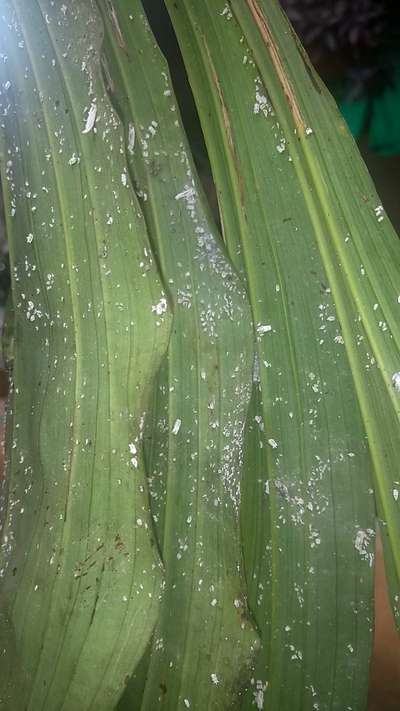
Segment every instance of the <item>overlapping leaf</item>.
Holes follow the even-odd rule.
[[[164,375],[159,385],[163,389],[153,415],[157,434],[151,444],[153,451],[149,474],[166,575],[164,596],[151,650],[143,701],[137,696],[133,706],[144,710],[188,708],[201,709],[234,708],[238,690],[250,677],[249,667],[257,648],[257,638],[248,615],[243,576],[239,526],[240,480],[243,455],[244,425],[249,404],[253,361],[253,329],[246,291],[230,263],[204,201],[179,116],[165,61],[161,58],[139,1],[115,0],[113,4],[97,0],[105,23],[104,72],[109,79],[109,92],[125,125],[130,169],[150,231],[156,254],[174,306],[174,323]]]
[[[245,515],[242,525],[250,599],[262,634],[263,652],[245,706],[277,710],[365,708],[371,638],[372,565],[374,540],[374,505],[369,477],[370,465],[365,435],[350,368],[354,368],[351,350],[343,343],[358,334],[359,324],[352,299],[342,307],[346,294],[345,269],[326,257],[331,233],[317,221],[329,212],[314,184],[301,172],[303,164],[299,146],[317,140],[317,122],[305,125],[302,135],[288,127],[284,116],[298,110],[293,97],[302,76],[292,75],[291,94],[287,77],[281,70],[280,50],[274,48],[272,30],[266,46],[244,2],[167,0],[196,100],[218,191],[225,238],[231,258],[246,272],[256,330],[261,394],[256,421],[262,431],[259,445],[268,449],[266,469],[247,468],[245,483]],[[250,510],[257,511],[257,526],[245,527]],[[268,50],[276,62],[262,72]],[[342,316],[342,311],[352,324],[351,335]],[[346,207],[352,212],[351,195],[346,196]],[[321,180],[325,186],[330,176],[321,174]],[[338,294],[336,278],[344,284]],[[329,214],[340,208],[332,202]]]

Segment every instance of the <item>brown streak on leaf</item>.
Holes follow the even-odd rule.
[[[112,2],[108,2],[109,13],[111,22],[114,28],[118,43],[121,49],[125,50],[126,46],[125,42],[118,19],[114,6]]]
[[[207,55],[212,75],[213,81],[217,90],[222,110],[224,126],[229,148],[233,159],[238,180],[241,203],[244,203],[243,179],[239,169],[237,159],[235,148],[229,116],[223,92],[211,55],[207,42],[203,35],[203,41]]]
[[[267,20],[258,4],[258,0],[246,0],[249,9],[258,27],[264,42],[267,48],[279,79],[285,96],[292,114],[296,128],[301,131],[305,130],[306,125],[299,107],[289,79],[286,73],[276,44],[268,24]]]

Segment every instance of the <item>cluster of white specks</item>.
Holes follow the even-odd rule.
[[[46,276],[46,290],[51,290],[54,285],[55,281],[55,274],[53,273],[48,273]]]
[[[371,568],[373,563],[374,557],[374,552],[369,551],[369,547],[374,538],[375,534],[374,529],[358,529],[355,537],[354,544],[355,548],[359,553],[362,559],[368,562],[368,563]]]
[[[294,588],[298,603],[300,608],[303,608],[304,604],[304,591],[302,586],[300,586],[296,581],[294,584]]]
[[[292,654],[291,655],[291,660],[295,660],[302,661],[303,657],[303,655],[301,651],[295,648],[295,646],[291,644],[289,647]]]
[[[263,711],[264,707],[264,696],[269,682],[264,682],[261,680],[255,680],[252,677],[251,681],[251,685],[256,688],[253,692],[254,704],[259,711]]]
[[[183,538],[185,539],[178,538],[178,551],[175,557],[179,560],[181,560],[184,553],[188,550],[188,546],[187,537]]]
[[[156,313],[159,317],[167,311],[167,302],[166,298],[162,297],[159,302],[155,305],[152,305],[151,309],[153,313]]]
[[[129,443],[128,448],[129,446],[129,451],[132,456],[130,460],[130,462],[134,468],[138,468],[137,448],[135,444],[133,443]]]
[[[286,147],[286,140],[283,136],[280,140],[280,142],[276,145],[276,149],[279,153],[283,153],[285,151]]]
[[[179,200],[183,199],[187,201],[192,201],[196,196],[196,191],[195,187],[191,186],[185,186],[184,190],[175,195],[175,200]]]
[[[74,152],[69,159],[68,162],[69,165],[72,166],[76,165],[80,163],[80,157]]]
[[[26,241],[29,245],[30,244],[32,243],[34,238],[32,233],[29,233],[26,237]]]
[[[89,108],[85,123],[84,129],[82,131],[83,134],[86,134],[92,131],[95,127],[97,112],[97,105],[95,101],[92,101],[90,108]]]
[[[253,112],[255,115],[262,114],[267,118],[274,115],[272,105],[269,99],[265,93],[265,89],[260,78],[261,77],[256,77],[255,80],[255,100],[253,108]]]
[[[310,544],[310,548],[314,548],[319,545],[321,544],[320,532],[313,528],[312,524],[309,524],[308,528],[309,530],[309,536],[308,536]]]
[[[313,129],[310,127],[306,127],[305,132],[306,135],[308,136],[312,134],[313,133]]]
[[[147,127],[145,135],[145,139],[147,142],[150,138],[155,136],[157,131],[158,126],[158,122],[154,120],[152,120],[148,127]]]
[[[226,4],[222,11],[222,12],[218,13],[221,14],[219,15],[225,17],[225,19],[229,20],[233,18],[232,12],[228,4]]]
[[[37,308],[36,308],[35,304],[30,299],[27,303],[27,308],[26,317],[28,321],[33,322],[38,318],[38,319],[42,318],[43,314],[41,310]]]
[[[200,323],[203,331],[210,339],[212,342],[217,336],[217,329],[216,325],[215,312],[211,304],[208,304],[207,307],[202,309],[200,313]]]
[[[375,215],[377,219],[378,222],[382,222],[384,219],[384,209],[382,205],[381,204],[374,208]]]
[[[192,306],[192,302],[193,296],[192,292],[189,287],[185,289],[178,288],[177,293],[177,303],[181,305],[182,307],[186,309],[190,309]]]
[[[392,384],[395,391],[400,393],[400,371],[396,371],[398,372],[393,373],[392,378]]]

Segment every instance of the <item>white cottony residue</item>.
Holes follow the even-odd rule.
[[[264,684],[261,680],[256,680],[255,685],[256,689],[253,693],[254,699],[254,703],[256,707],[259,711],[263,711],[264,707],[264,694],[267,688],[267,683]],[[252,684],[254,684],[254,679],[252,679]]]
[[[374,558],[374,553],[368,550],[369,545],[375,534],[374,529],[367,529],[365,530],[359,529],[356,534],[354,544],[355,548],[359,553],[362,558],[368,562],[371,568]]]
[[[217,674],[213,673],[211,675],[211,679],[213,684],[217,685],[219,684],[219,680]]]
[[[175,421],[174,426],[173,424],[172,434],[177,435],[180,429],[182,423],[181,419],[177,418]]]
[[[167,302],[165,298],[161,298],[159,302],[155,305],[152,306],[152,312],[154,312],[158,315],[160,316],[167,311]]]
[[[128,150],[130,154],[133,154],[134,150],[136,134],[134,125],[131,123],[129,123],[128,128]]]
[[[89,133],[94,128],[96,119],[97,111],[97,106],[95,102],[92,102],[90,107],[88,113],[85,124],[85,126],[82,132],[84,134]]]
[[[396,392],[400,392],[400,371],[396,372],[395,372],[392,377],[392,382],[393,386],[396,391]]]

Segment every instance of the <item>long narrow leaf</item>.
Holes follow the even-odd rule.
[[[166,583],[159,621],[155,629],[142,710],[187,708],[200,709],[234,708],[237,692],[250,676],[249,667],[257,648],[257,638],[248,615],[243,581],[239,523],[240,485],[245,420],[249,403],[253,358],[253,333],[251,315],[246,293],[224,252],[223,244],[209,216],[180,121],[165,61],[161,58],[139,1],[115,0],[113,4],[99,0],[107,35],[104,49],[105,75],[111,77],[110,94],[124,122],[130,167],[174,309],[174,326],[167,357],[168,417],[167,441],[155,440],[152,445],[162,444],[164,456],[169,454],[164,514],[159,518]],[[165,410],[155,414],[157,425],[164,428]]]
[[[6,660],[0,676],[0,705],[13,711],[110,709],[116,704],[128,675],[141,657],[152,634],[161,594],[162,574],[149,515],[141,438],[151,385],[169,341],[170,317],[139,206],[128,176],[121,125],[108,100],[100,72],[101,21],[92,4],[73,0],[66,5],[45,0],[6,0],[0,13],[0,53],[1,177],[4,191],[12,271],[12,293],[15,315],[13,391],[10,417],[1,574],[2,659]]]
[[[246,471],[245,492],[249,498],[258,489],[257,525],[247,531],[245,518],[242,527],[247,561],[246,572],[255,614],[262,633],[263,653],[245,706],[277,710],[365,708],[371,638],[372,567],[374,536],[374,503],[370,488],[370,465],[363,425],[353,385],[348,355],[343,343],[340,303],[331,285],[331,271],[317,239],[313,212],[309,205],[310,183],[300,181],[297,170],[298,135],[286,131],[271,87],[278,83],[285,101],[285,84],[278,81],[276,66],[262,74],[257,64],[268,51],[259,38],[246,42],[242,28],[232,11],[237,9],[240,20],[247,3],[226,3],[221,1],[167,0],[200,114],[218,192],[225,237],[230,254],[246,273],[256,330],[262,396],[257,421],[264,431],[268,457],[267,471]],[[264,557],[249,555],[254,548]],[[259,47],[260,57],[253,52],[253,44]],[[304,141],[314,139],[304,131]]]

